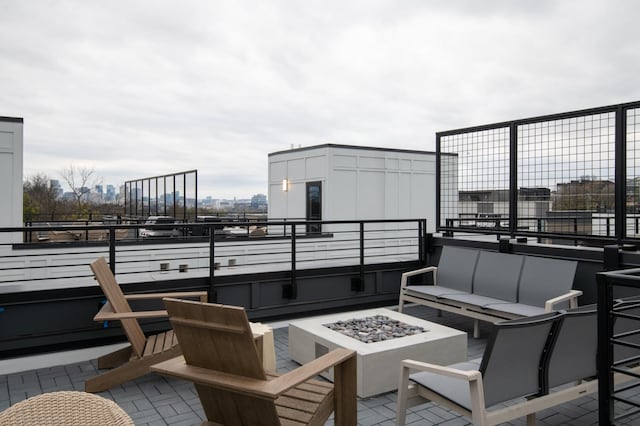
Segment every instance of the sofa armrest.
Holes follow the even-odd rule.
[[[453,409],[458,405],[454,402],[447,404],[447,397],[438,398],[438,394],[427,389],[425,395],[417,390],[418,385],[409,385],[410,370],[415,370],[433,373],[445,376],[455,380],[461,380],[468,383],[471,406],[471,412],[467,412],[472,418],[473,424],[487,424],[485,420],[486,415],[485,406],[482,375],[479,371],[475,370],[466,371],[448,367],[407,359],[401,362],[401,372],[398,391],[397,402],[397,425],[404,425],[406,420],[406,410],[409,405],[413,406],[420,403],[425,402],[422,398],[438,402],[442,402],[446,406]]]
[[[476,370],[465,371],[444,366],[406,359],[400,362],[403,368],[408,368],[412,370],[423,371],[438,374],[445,376],[464,380],[469,382],[481,379],[482,376],[480,372]]]
[[[554,306],[559,303],[566,301],[570,301],[570,307],[573,308],[577,307],[577,298],[583,294],[583,292],[578,290],[570,290],[569,292],[560,296],[550,299],[545,302],[545,312],[550,312],[554,310]]]
[[[401,291],[406,288],[408,279],[408,277],[422,274],[431,272],[433,275],[433,281],[436,286],[436,280],[437,266],[431,266],[415,270],[406,272],[402,274],[401,279]]]

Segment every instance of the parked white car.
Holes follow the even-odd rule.
[[[160,226],[152,228],[140,228],[139,233],[140,237],[144,238],[159,237],[176,237],[180,236],[180,230],[172,226]],[[145,225],[159,225],[161,224],[174,225],[176,222],[175,218],[168,216],[149,216],[147,220],[145,221]]]

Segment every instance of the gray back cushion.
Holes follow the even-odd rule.
[[[473,249],[461,248],[453,246],[444,246],[441,254],[437,272],[437,285],[466,292],[471,292],[472,288],[473,276],[478,256],[478,250]]]
[[[486,407],[518,397],[536,394],[543,389],[540,380],[539,369],[544,348],[553,324],[562,315],[558,313],[551,313],[538,316],[509,321],[495,324],[493,333],[483,356],[481,367],[482,372]]]
[[[572,287],[577,266],[577,262],[563,260],[543,258],[531,256],[527,256],[525,261],[520,280],[518,302],[524,304],[543,307],[546,300],[559,296],[568,292]]]
[[[479,295],[499,299],[510,302],[517,302],[518,281],[520,277],[524,256],[510,254],[481,251],[479,257],[473,284],[473,293]]]
[[[597,372],[596,358],[597,352],[597,311],[595,305],[590,305],[570,310],[566,312],[557,334],[556,341],[549,360],[548,375],[548,384],[550,388],[564,384],[595,376]]]

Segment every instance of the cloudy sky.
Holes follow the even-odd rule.
[[[200,197],[242,198],[267,191],[267,154],[295,147],[330,143],[424,150],[435,150],[435,132],[520,118],[640,100],[640,24],[640,2],[629,0],[484,1],[322,0],[81,1],[0,0],[0,116],[24,117],[24,177],[42,173],[56,179],[68,164],[94,168],[105,184],[187,170],[198,169]]]

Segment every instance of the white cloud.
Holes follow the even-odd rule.
[[[53,177],[70,162],[93,166],[106,183],[119,184],[127,180],[198,168],[200,196],[245,197],[267,190],[267,154],[301,144],[338,143],[412,149],[433,150],[436,131],[640,99],[640,89],[634,80],[640,61],[637,57],[639,34],[635,22],[640,4],[630,1],[442,1],[225,1],[149,2],[140,0],[120,1],[30,1],[8,0],[0,3],[0,115],[25,117],[25,174],[43,172]]]

